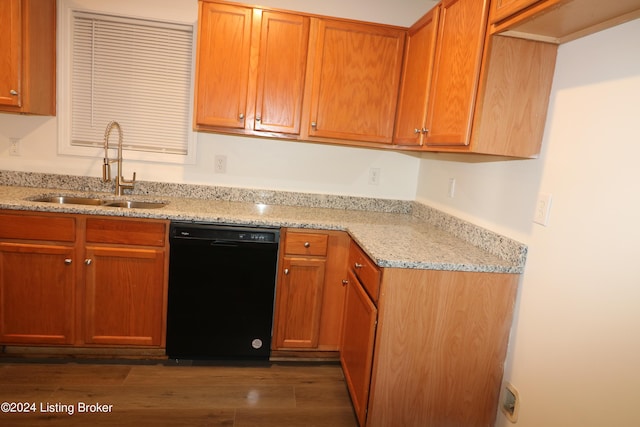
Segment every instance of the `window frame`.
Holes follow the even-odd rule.
[[[124,149],[127,160],[156,163],[189,164],[196,164],[197,134],[193,129],[193,114],[196,40],[197,32],[195,23],[189,23],[173,21],[169,19],[159,19],[155,17],[145,17],[135,16],[126,12],[117,10],[94,10],[71,0],[59,0],[57,54],[58,60],[57,72],[58,76],[57,81],[58,102],[57,111],[58,139],[57,144],[58,154],[63,155],[100,158],[104,157],[104,148],[87,146],[72,145],[72,104],[73,16],[74,11],[92,14],[120,16],[129,19],[151,20],[181,25],[187,25],[192,27],[192,43],[189,92],[189,100],[187,129],[186,154],[168,153]],[[126,146],[127,129],[123,126],[124,141]],[[112,146],[115,138],[111,142]]]

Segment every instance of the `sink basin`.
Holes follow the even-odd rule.
[[[96,206],[115,207],[137,209],[156,209],[166,206],[166,203],[160,202],[129,200],[116,200],[86,197],[64,196],[54,195],[52,196],[44,196],[39,198],[31,199],[31,201],[61,204],[66,204],[87,205]]]
[[[164,207],[167,203],[157,202],[138,201],[124,200],[120,200],[116,201],[105,201],[103,206],[116,207],[127,208],[150,209],[154,209]]]
[[[97,198],[71,197],[73,196],[46,196],[36,199],[32,199],[32,201],[62,204],[71,204],[88,205],[92,205],[99,206],[104,204],[104,200]]]

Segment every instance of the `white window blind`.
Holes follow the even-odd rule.
[[[71,146],[103,146],[105,126],[112,120],[118,121],[123,129],[123,149],[174,154],[188,154],[188,134],[190,130],[190,103],[193,26],[73,11],[71,99],[72,98]]]

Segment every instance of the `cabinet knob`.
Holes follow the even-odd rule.
[[[66,265],[68,265],[72,264],[72,259],[68,258],[67,257],[64,261],[65,266]]]
[[[311,121],[311,127],[315,129],[316,127],[317,129],[317,122],[313,121],[312,123]]]
[[[361,264],[356,262],[354,265],[355,268],[358,269],[362,268],[364,266]]]
[[[91,265],[92,263],[92,259],[85,259],[84,263],[87,265]]]
[[[245,117],[243,113],[240,113],[239,116],[239,120],[243,120]]]
[[[285,275],[288,275],[289,273],[289,269],[285,269],[284,272]]]
[[[429,131],[429,129],[423,127],[421,130],[421,131],[423,134],[427,134]]]
[[[309,242],[305,242],[304,245],[305,248],[309,248],[311,246]]]
[[[415,128],[414,131],[415,134],[419,134],[421,133],[421,129]]]
[[[259,115],[258,116],[257,115],[255,119],[258,123],[259,122],[261,121],[261,116]]]
[[[347,279],[343,279],[342,281],[342,285],[345,286],[346,286],[350,283],[349,282]]]
[[[11,94],[9,95],[16,96],[18,95],[18,92],[15,90],[11,89],[9,93]]]

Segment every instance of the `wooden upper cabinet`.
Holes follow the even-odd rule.
[[[427,145],[469,145],[471,128],[481,66],[488,12],[488,0],[446,0],[442,2],[434,68],[429,98],[429,107],[427,113],[427,130],[425,141]]]
[[[398,103],[393,143],[400,145],[421,145],[426,129],[426,118],[428,97],[433,67],[440,5],[437,5],[412,26],[408,31],[404,57],[403,70]]]
[[[399,86],[405,35],[406,31],[393,27],[347,21],[320,19],[318,23],[317,36],[313,44],[313,58],[314,64],[311,88],[311,101],[308,132],[308,136],[383,143],[390,143],[392,139],[395,113]]]
[[[22,56],[20,50],[22,38],[21,33],[21,4],[20,0],[7,0],[0,2],[0,28],[3,28],[3,37],[0,38],[0,105],[4,105],[18,107],[20,104],[21,97],[18,91],[20,82],[20,61]]]
[[[640,0],[617,0],[613,1],[591,0],[493,0],[492,4],[490,20],[492,34],[503,34],[513,37],[544,41],[550,43],[561,44],[640,17]]]
[[[244,128],[245,122],[249,69],[249,62],[251,39],[251,27],[252,9],[239,6],[205,2],[200,2],[195,92],[195,125],[216,126],[234,128]]]
[[[56,111],[56,0],[1,0],[0,5],[0,26],[2,33],[0,40],[0,111],[28,114],[55,115]]]
[[[512,157],[527,158],[536,157],[540,151],[546,120],[557,52],[557,45],[544,42],[501,36],[493,36],[488,38],[475,111],[470,145],[464,148],[471,152]]]
[[[545,0],[494,0],[491,2],[490,23],[493,23],[501,21],[518,12],[519,12],[532,5],[539,2],[543,2]]]
[[[431,11],[411,28],[399,104],[395,136],[396,145],[422,145],[423,150],[430,151],[484,154],[523,158],[535,157],[539,154],[544,128],[555,64],[557,45],[547,43],[497,35],[487,36],[488,1],[466,0],[447,0],[442,3],[438,18],[437,9]],[[418,61],[412,51],[429,52],[434,39],[417,34],[437,24],[438,32],[436,39],[436,51],[431,79],[418,72],[429,62],[423,58],[417,70],[411,69]],[[424,128],[418,128],[425,113]],[[423,94],[429,89],[428,98]]]
[[[289,134],[299,134],[309,32],[309,18],[299,15],[255,9],[248,7],[200,1],[196,81],[195,124],[197,129],[218,128],[235,130],[240,132],[265,131]]]
[[[307,56],[309,32],[309,17],[269,11],[263,11],[261,20],[260,47],[258,60],[257,91],[255,105],[254,130],[296,134],[300,133],[300,125]]]

